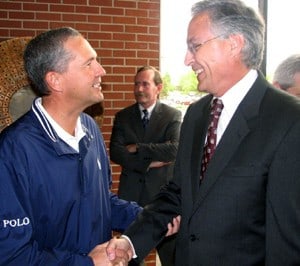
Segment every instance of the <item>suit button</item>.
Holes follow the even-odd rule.
[[[190,234],[190,239],[191,241],[195,241],[197,239],[195,235],[193,233],[191,236]]]

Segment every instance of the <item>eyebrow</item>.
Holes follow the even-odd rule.
[[[98,57],[97,56],[95,57],[93,56],[83,62],[83,65],[85,65],[93,61],[94,60],[98,61],[97,60]]]
[[[191,38],[187,39],[187,44],[196,42],[198,38],[199,37],[193,36]]]

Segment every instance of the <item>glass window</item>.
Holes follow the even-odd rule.
[[[267,77],[271,79],[276,68],[279,63],[286,58],[291,55],[295,53],[300,53],[300,36],[298,32],[298,27],[300,20],[299,14],[300,6],[300,1],[290,0],[286,0],[284,1],[268,1],[267,36],[267,50],[266,58],[267,66],[266,64]]]
[[[163,75],[168,73],[176,86],[180,80],[181,76],[187,73],[191,68],[184,66],[184,58],[186,51],[186,32],[189,20],[191,7],[198,0],[187,0],[183,1],[177,0],[173,1],[167,0],[161,0],[161,32],[160,69]],[[266,57],[266,77],[271,80],[275,69],[282,60],[294,53],[300,53],[300,36],[297,32],[297,27],[299,20],[300,1],[291,0],[279,1],[267,1],[268,10],[267,19],[267,34]],[[246,4],[254,8],[258,9],[258,4],[259,0],[243,0]]]

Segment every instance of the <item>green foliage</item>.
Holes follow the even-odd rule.
[[[172,84],[172,82],[170,74],[167,73],[163,78],[163,89],[160,94],[160,95],[162,98],[167,97],[169,93],[175,90],[175,85]]]
[[[193,71],[190,71],[180,77],[178,84],[174,85],[169,74],[166,74],[163,78],[164,85],[164,89],[162,90],[160,99],[171,106],[172,106],[181,111],[183,115],[184,115],[188,107],[191,103],[196,101],[202,97],[203,93],[198,91],[198,81]]]
[[[194,72],[192,71],[191,71],[186,74],[182,76],[179,82],[179,90],[184,94],[189,94],[192,92],[193,94],[198,91],[197,89],[198,81],[196,77]]]
[[[161,96],[162,98],[166,97],[172,92],[177,91],[181,93],[186,95],[189,94],[195,94],[199,93],[197,89],[198,80],[197,79],[193,71],[191,71],[181,76],[178,85],[174,85],[171,78],[170,74],[167,73],[163,78],[164,88],[162,92],[161,91]]]

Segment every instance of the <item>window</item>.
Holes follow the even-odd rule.
[[[266,31],[267,43],[265,47],[266,54],[265,69],[267,78],[271,80],[275,69],[282,60],[294,53],[300,53],[300,36],[297,31],[299,20],[300,1],[290,0],[280,1],[258,0],[243,0],[246,4],[258,9],[259,4],[267,7],[267,11]],[[161,0],[161,46],[160,69],[163,75],[169,73],[173,83],[177,84],[182,76],[191,70],[184,65],[184,58],[186,50],[186,32],[190,16],[191,7],[197,0],[174,1],[166,0]]]

